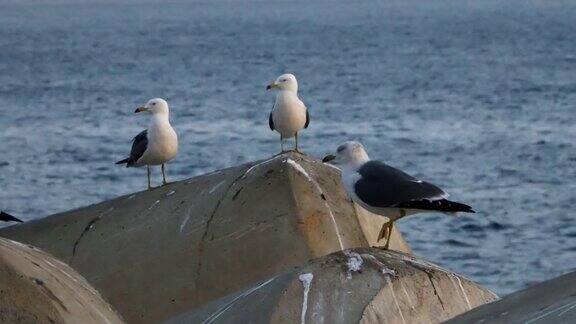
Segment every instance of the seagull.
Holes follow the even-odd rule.
[[[297,93],[298,89],[298,84],[296,78],[293,74],[282,74],[274,82],[267,86],[267,90],[277,89],[278,92],[275,103],[269,116],[269,126],[271,130],[276,131],[280,133],[281,145],[281,153],[285,152],[283,144],[283,139],[295,137],[295,151],[298,152],[298,131],[304,128],[307,128],[310,122],[310,117],[307,108],[299,98]]]
[[[115,163],[117,164],[126,164],[126,167],[134,167],[147,166],[148,184],[148,189],[152,189],[150,178],[151,173],[150,168],[151,165],[161,165],[163,180],[163,185],[167,184],[165,173],[165,163],[173,159],[176,155],[178,151],[178,139],[176,133],[170,124],[169,119],[169,108],[168,103],[163,99],[159,98],[155,98],[148,101],[146,105],[135,110],[135,113],[147,112],[152,114],[150,123],[148,129],[141,132],[133,139],[132,148],[129,157]]]
[[[23,221],[7,213],[0,211],[0,221],[9,222],[11,221],[18,222],[22,223]]]
[[[476,213],[469,205],[447,200],[448,194],[435,185],[415,178],[395,168],[377,160],[371,160],[360,142],[349,141],[340,145],[336,151],[336,155],[328,155],[322,160],[340,167],[342,171],[342,179],[345,188],[352,201],[373,213],[387,217],[390,221],[382,226],[378,239],[387,238],[384,248],[388,248],[393,227],[395,221],[407,215],[425,212],[439,212],[453,214],[457,212]]]

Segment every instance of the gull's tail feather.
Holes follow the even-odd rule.
[[[12,221],[19,222],[23,223],[23,221],[11,215],[4,212],[0,212],[0,221],[3,221],[7,222]]]
[[[115,163],[115,164],[119,165],[117,164],[124,164],[128,163],[130,159],[128,158],[121,160]]]
[[[475,213],[471,206],[464,204],[452,201],[446,199],[432,200],[425,200],[420,200],[403,203],[397,205],[394,207],[402,208],[406,208],[424,210],[436,211],[448,213],[464,212],[469,213]]]

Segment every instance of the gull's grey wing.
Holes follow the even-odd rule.
[[[147,135],[147,130],[144,130],[136,136],[134,137],[131,151],[129,160],[127,166],[132,166],[141,158],[145,151],[147,147],[148,142]]]
[[[369,161],[362,166],[357,172],[362,176],[356,183],[354,187],[356,195],[364,202],[370,206],[383,208],[388,207],[396,207],[397,205],[414,201],[429,200],[438,200],[448,196],[443,190],[432,184],[424,181],[419,180],[397,169],[379,161]]]
[[[269,126],[271,130],[272,130],[276,129],[274,128],[273,117],[273,111],[271,111],[269,115]]]
[[[128,167],[134,166],[136,162],[140,159],[146,150],[148,142],[147,135],[147,130],[145,130],[134,137],[131,150],[130,157],[117,162],[115,164],[122,164],[126,163]]]
[[[271,130],[275,130],[273,119],[273,115],[276,104],[275,102],[272,107],[271,111],[269,115],[269,126]]]

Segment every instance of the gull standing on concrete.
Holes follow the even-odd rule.
[[[165,173],[165,163],[173,159],[176,155],[178,151],[178,139],[176,134],[169,121],[169,110],[168,103],[163,99],[159,98],[155,98],[148,101],[146,105],[135,110],[135,113],[147,112],[152,114],[150,123],[148,128],[137,135],[133,140],[132,148],[129,157],[123,160],[116,162],[116,164],[126,164],[126,167],[134,167],[147,166],[148,184],[148,189],[151,189],[150,172],[150,165],[161,165],[163,180],[163,185],[167,184]]]
[[[310,119],[307,108],[299,98],[297,93],[298,89],[298,84],[295,76],[291,74],[283,74],[276,79],[276,81],[267,86],[267,90],[277,89],[278,92],[275,103],[269,117],[269,125],[271,130],[275,130],[280,133],[281,143],[281,153],[285,152],[283,145],[283,139],[295,137],[295,151],[299,152],[298,149],[298,131],[309,126]]]
[[[370,212],[387,217],[390,221],[385,224],[380,232],[378,239],[386,237],[385,249],[389,246],[391,233],[395,221],[407,215],[424,212],[439,212],[453,214],[457,212],[475,213],[470,206],[460,203],[447,200],[448,194],[433,184],[417,179],[405,173],[382,162],[370,159],[363,146],[358,142],[350,141],[344,143],[337,148],[336,154],[324,157],[323,162],[329,162],[340,167],[342,171],[342,178],[346,191],[353,201]]]

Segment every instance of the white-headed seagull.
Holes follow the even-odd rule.
[[[275,130],[280,134],[281,142],[281,151],[284,152],[283,141],[285,139],[295,137],[295,149],[298,153],[298,132],[303,129],[308,127],[310,121],[310,117],[307,109],[303,102],[298,98],[298,84],[296,78],[293,74],[283,74],[277,78],[274,82],[267,86],[267,90],[278,90],[275,103],[269,117],[269,125],[271,130]]]
[[[176,155],[178,151],[178,139],[176,134],[169,121],[169,109],[168,104],[164,99],[156,98],[148,101],[146,105],[135,110],[135,113],[147,112],[151,114],[151,120],[148,128],[137,135],[133,140],[131,152],[129,157],[115,163],[117,164],[126,164],[127,167],[134,167],[147,166],[148,184],[148,189],[151,189],[150,170],[150,165],[161,165],[163,180],[163,184],[167,184],[165,173],[165,163],[173,159]]]
[[[447,200],[448,194],[437,186],[428,182],[417,179],[397,169],[382,162],[370,159],[361,143],[349,140],[338,147],[335,155],[326,156],[323,160],[339,167],[342,171],[341,175],[344,186],[351,199],[356,203],[372,213],[387,217],[390,221],[385,224],[380,232],[378,239],[386,237],[386,243],[384,247],[388,248],[393,225],[396,220],[408,215],[425,212],[438,212],[454,214],[458,212],[475,213],[469,205]]]

